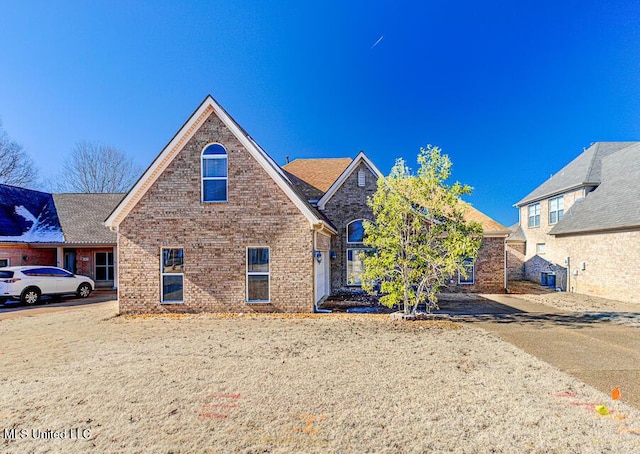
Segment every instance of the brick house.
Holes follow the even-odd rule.
[[[338,232],[331,240],[331,291],[360,287],[359,274],[365,269],[362,262],[366,249],[363,242],[362,220],[373,220],[373,212],[366,204],[368,197],[372,196],[376,190],[378,179],[382,174],[364,152],[360,152],[353,161],[349,158],[329,159],[298,159],[286,164],[283,168],[308,199],[332,224]],[[469,205],[465,204],[465,218],[481,223],[483,230],[483,242],[476,262],[469,267],[471,272],[467,279],[456,275],[452,280],[448,290],[478,292],[500,292],[505,290],[505,239],[510,231],[492,219]]]
[[[104,223],[118,233],[120,313],[219,311],[245,312],[251,311],[310,312],[331,292],[347,286],[358,286],[362,263],[362,219],[371,219],[371,213],[365,202],[375,189],[380,172],[363,152],[354,158],[295,160],[281,168],[269,156],[211,96],[207,97],[158,156],[137,183]],[[491,225],[485,247],[487,260],[478,260],[477,270],[468,284],[469,289],[493,288],[504,289],[504,239],[508,233],[503,227],[470,207],[468,212]]]
[[[640,173],[640,142],[596,142],[550,178],[517,203],[520,220],[507,240],[510,279],[520,277],[536,282],[546,281],[563,290],[612,298],[630,302],[638,302],[636,286],[640,275],[630,263],[640,252],[640,190],[637,184]]]
[[[62,267],[74,273],[85,275],[93,279],[98,287],[112,288],[118,284],[115,280],[117,266],[115,262],[116,234],[103,226],[103,221],[119,202],[125,194],[52,194],[23,188],[0,184],[0,266],[37,265],[46,265]]]

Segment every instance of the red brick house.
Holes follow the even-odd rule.
[[[0,184],[0,266],[39,265],[46,265],[62,267],[74,273],[85,275],[93,279],[98,287],[111,288],[118,285],[115,280],[117,265],[115,261],[116,235],[103,225],[103,221],[119,202],[125,194],[52,194],[19,187]]]
[[[311,312],[317,303],[338,288],[358,285],[363,245],[361,220],[372,218],[365,199],[374,192],[380,172],[363,152],[355,158],[296,160],[281,168],[212,97],[208,96],[157,157],[138,182],[106,220],[105,225],[118,232],[119,298],[121,313],[151,312],[250,311]],[[485,242],[491,251],[491,265],[485,268],[493,277],[485,279],[479,265],[468,288],[481,289],[485,280],[488,286],[497,290],[504,289],[504,239],[509,232],[492,220],[488,237],[499,239]],[[501,248],[496,255],[494,243]]]

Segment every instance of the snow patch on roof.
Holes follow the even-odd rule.
[[[64,243],[64,236],[58,218],[52,195],[47,193],[0,184],[0,242],[39,243]]]

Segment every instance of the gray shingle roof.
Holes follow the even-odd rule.
[[[630,143],[625,147],[603,155],[597,169],[591,169],[591,175],[601,180],[601,184],[583,199],[577,202],[565,213],[564,218],[549,233],[554,235],[595,231],[632,228],[640,226],[640,178],[640,142]]]
[[[65,243],[86,244],[117,244],[116,234],[104,226],[103,222],[126,194],[116,194],[112,193],[98,194],[66,193],[62,194],[52,194],[65,239]]]
[[[520,224],[517,223],[513,225],[508,229],[512,232],[509,235],[506,240],[508,242],[526,242],[526,238],[523,230]]]
[[[544,199],[571,189],[583,186],[597,186],[601,181],[601,162],[604,157],[608,156],[639,142],[596,142],[587,149],[572,161],[516,204],[516,206],[521,206],[539,200]]]

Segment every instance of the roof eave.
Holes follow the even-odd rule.
[[[530,205],[528,204],[534,203],[563,194],[567,192],[574,191],[582,188],[595,187],[601,183],[587,182],[565,188],[561,190],[555,191],[539,196],[528,198],[523,199],[514,205],[512,206],[519,208],[525,205]]]
[[[363,151],[360,151],[356,157],[352,161],[349,165],[318,201],[318,209],[323,210],[326,204],[342,185],[348,177],[357,167],[361,161],[365,163],[377,178],[383,177],[383,175],[375,165],[366,155]]]
[[[621,231],[633,231],[640,230],[640,225],[622,225],[624,226],[606,227],[599,228],[577,229],[569,229],[565,231],[554,232],[553,228],[550,232],[549,230],[549,235],[559,236],[570,235],[590,234],[607,233],[611,233]]]
[[[187,121],[157,157],[130,191],[104,222],[105,226],[112,229],[116,228],[135,206],[153,184],[198,130],[204,120],[213,112],[217,116],[276,183],[309,221],[312,226],[323,221],[316,216],[306,202],[293,189],[283,171],[271,158],[209,94]]]

